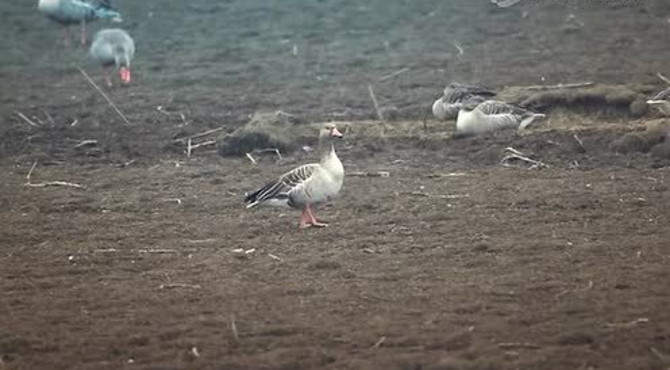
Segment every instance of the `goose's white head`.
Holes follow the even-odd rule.
[[[343,134],[339,131],[335,124],[328,123],[323,126],[324,127],[320,130],[319,139],[322,140],[331,140],[335,138],[342,138]]]

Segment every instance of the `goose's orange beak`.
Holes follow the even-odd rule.
[[[343,134],[336,128],[338,127],[333,127],[331,130],[331,135],[332,137],[341,138],[343,137]]]
[[[119,73],[121,80],[125,83],[130,83],[131,81],[131,76],[130,69],[129,69],[126,67],[122,67],[119,69]]]

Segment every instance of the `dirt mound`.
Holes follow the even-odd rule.
[[[670,123],[666,120],[657,120],[648,122],[645,130],[640,132],[630,132],[616,139],[610,143],[610,149],[616,152],[624,154],[638,152],[644,153],[653,152],[655,157],[664,158],[670,158],[665,154],[667,150],[663,149],[668,146],[668,140],[670,132]]]
[[[280,111],[269,113],[256,112],[248,123],[229,134],[224,135],[218,139],[218,153],[222,156],[239,156],[256,150],[260,150],[270,148],[278,149],[282,152],[291,152],[298,148],[300,139],[305,130],[306,122],[299,117]]]
[[[598,84],[581,87],[569,88],[560,88],[544,90],[540,87],[532,88],[516,87],[507,89],[500,95],[512,102],[536,111],[545,112],[560,110],[586,115],[604,117],[641,117],[648,112],[645,95],[651,89],[647,87],[637,88],[619,85],[602,85]]]

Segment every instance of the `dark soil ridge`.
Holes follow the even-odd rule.
[[[438,156],[460,167],[476,167],[498,165],[506,148],[511,147],[549,165],[561,168],[627,167],[665,167],[670,165],[669,144],[667,130],[655,128],[646,129],[644,125],[634,126],[614,125],[576,128],[572,129],[554,128],[526,132],[502,131],[480,136],[453,140],[451,131],[436,131],[432,126],[424,127],[418,121],[411,133],[390,132],[386,134],[375,132],[362,132],[349,135],[339,150],[343,156],[353,155],[359,158],[388,155],[403,151],[421,150],[422,155]],[[162,160],[186,160],[186,141],[159,134],[142,126],[133,126],[118,130],[107,131],[100,137],[101,130],[95,135],[84,130],[65,127],[45,128],[38,131],[17,130],[8,132],[0,141],[0,154],[4,161],[27,164],[38,161],[43,165],[69,163],[81,164],[122,165],[130,162],[149,165]],[[290,148],[295,149],[283,154],[305,156],[300,148],[316,144],[313,136],[301,135],[293,139]],[[214,145],[193,151],[193,158],[207,158],[218,161]],[[87,145],[80,145],[94,137],[97,142]],[[203,142],[210,139],[204,138],[193,142]],[[241,154],[231,157],[236,159],[245,155]],[[352,122],[352,126],[363,124]]]

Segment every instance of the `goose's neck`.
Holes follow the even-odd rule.
[[[319,149],[320,153],[321,163],[324,164],[329,161],[332,157],[337,157],[337,155],[335,151],[334,145],[329,139],[328,142],[323,142],[319,144]]]

